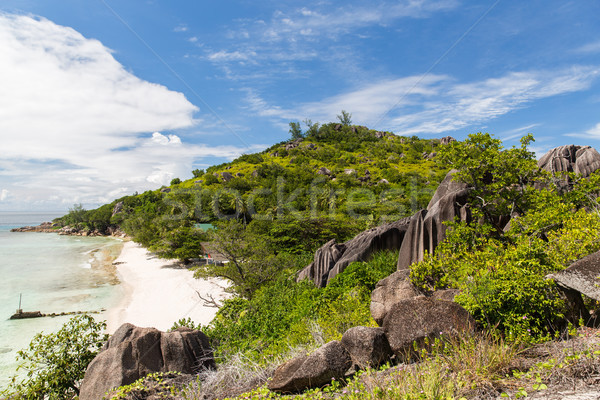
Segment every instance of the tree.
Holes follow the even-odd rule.
[[[344,110],[342,110],[341,113],[341,115],[337,115],[337,117],[341,124],[345,126],[350,126],[352,123],[352,119],[351,121],[352,114]]]
[[[181,180],[179,178],[175,178],[171,180],[170,184],[171,186],[176,185],[181,183]]]
[[[318,134],[320,125],[317,121],[317,123],[313,123],[311,119],[305,119],[305,121],[304,122],[308,129],[307,130],[306,136],[314,136]]]
[[[442,164],[458,170],[454,175],[454,179],[465,183],[472,188],[470,204],[500,233],[504,227],[506,218],[516,214],[523,215],[530,205],[532,198],[538,192],[533,184],[542,179],[543,174],[537,166],[534,153],[529,151],[526,147],[535,140],[530,134],[520,139],[521,146],[504,149],[500,140],[494,138],[488,133],[470,134],[464,142],[453,142],[445,146],[441,146],[438,153],[437,160]]]
[[[23,360],[18,368],[27,371],[27,378],[18,383],[16,375],[12,378],[12,382],[8,388],[2,395],[12,399],[72,399],[79,395],[79,388],[87,367],[99,351],[109,336],[102,333],[106,326],[105,322],[97,322],[89,315],[81,315],[73,318],[64,325],[58,332],[45,335],[39,332],[32,340],[28,349],[19,351],[17,359]]]
[[[231,290],[239,295],[248,299],[252,298],[255,291],[268,281],[273,280],[279,270],[277,258],[270,249],[267,241],[264,236],[250,232],[245,229],[244,225],[236,221],[232,221],[228,223],[221,223],[216,231],[211,231],[211,244],[215,250],[226,258],[227,262],[220,265],[203,265],[196,268],[195,277],[214,277],[225,278],[232,283]]]
[[[198,178],[204,175],[205,171],[202,169],[194,169],[192,172],[194,178]]]
[[[289,125],[290,127],[289,132],[291,136],[291,139],[294,140],[299,139],[304,137],[301,127],[299,122],[290,122]]]

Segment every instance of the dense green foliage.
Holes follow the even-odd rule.
[[[502,149],[500,142],[487,135],[477,134],[462,142],[457,142],[440,151],[439,159],[460,168],[454,178],[473,186],[471,206],[473,222],[451,222],[447,238],[436,250],[435,255],[428,255],[423,262],[412,267],[411,276],[414,283],[428,291],[446,288],[460,289],[460,294],[456,299],[483,325],[490,329],[498,329],[512,339],[529,342],[547,339],[565,327],[566,321],[577,322],[578,316],[569,315],[569,306],[553,281],[545,276],[568,266],[571,262],[600,249],[600,216],[582,208],[594,206],[600,175],[594,175],[585,180],[571,175],[571,192],[560,191],[552,183],[557,181],[538,170],[532,155],[525,148],[531,137],[523,138],[521,148]],[[509,226],[505,227],[509,216],[513,216]]]
[[[360,325],[374,326],[369,312],[370,294],[378,281],[393,272],[396,268],[397,254],[393,252],[384,252],[376,255],[368,262],[359,262],[349,265],[344,272],[336,276],[327,288],[317,289],[311,281],[296,282],[288,277],[282,276],[257,290],[251,299],[236,297],[226,301],[211,324],[203,330],[212,339],[219,356],[226,357],[241,351],[252,357],[259,359],[284,352],[290,347],[312,343],[321,343],[340,338],[344,331],[353,326]]]
[[[102,333],[106,325],[95,321],[90,315],[82,315],[73,318],[62,327],[58,332],[51,334],[38,333],[31,342],[29,348],[18,352],[18,358],[23,361],[18,368],[27,371],[27,378],[20,381],[17,377],[13,377],[12,383],[3,395],[16,399],[71,399],[79,395],[79,385],[84,376],[87,367],[107,339],[107,335]]]
[[[119,227],[135,240],[163,257],[188,260],[201,254],[200,243],[209,239],[195,228],[196,223],[215,223],[219,221],[237,220],[269,237],[278,252],[298,253],[312,251],[333,238],[343,241],[369,226],[404,217],[425,206],[447,168],[435,163],[427,155],[436,151],[440,141],[401,137],[388,133],[378,132],[359,126],[351,126],[350,113],[342,112],[339,124],[333,123],[321,125],[308,121],[308,130],[303,134],[298,123],[290,124],[292,135],[299,140],[280,143],[260,153],[243,155],[232,162],[193,172],[194,178],[184,181],[173,179],[171,187],[123,197],[95,210],[85,211],[79,205],[67,215],[56,220],[59,225],[98,231],[102,234]]]

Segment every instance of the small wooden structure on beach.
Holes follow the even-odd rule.
[[[201,260],[205,260],[206,264],[223,264],[228,262],[227,258],[222,254],[218,252],[210,242],[202,242],[201,245],[202,249]]]

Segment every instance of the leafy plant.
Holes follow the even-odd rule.
[[[99,351],[107,339],[107,335],[102,333],[106,326],[104,322],[97,322],[89,315],[84,314],[73,318],[65,324],[58,332],[49,334],[38,333],[31,342],[28,349],[19,351],[17,360],[22,360],[17,370],[25,370],[27,378],[20,381],[16,376],[12,378],[12,383],[3,395],[17,399],[72,399],[79,395],[79,388],[87,367]]]

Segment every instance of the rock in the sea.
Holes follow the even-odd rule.
[[[400,301],[414,298],[421,294],[410,280],[408,271],[403,270],[395,272],[389,276],[379,281],[371,295],[370,311],[373,318],[379,326],[382,326],[385,317],[393,305]]]
[[[273,391],[284,393],[292,393],[301,391],[306,389],[324,386],[334,378],[338,379],[343,378],[348,370],[352,365],[352,361],[348,352],[340,341],[333,341],[326,344],[309,355],[297,357],[279,366],[274,372],[272,379],[268,384],[268,388]]]
[[[345,348],[348,352],[352,360],[353,365],[360,369],[369,367],[376,368],[389,361],[393,354],[387,338],[383,329],[370,327],[358,326],[349,329],[344,333],[341,341]]]
[[[88,366],[81,388],[79,399],[84,400],[94,400],[101,399],[107,391],[120,386],[129,384],[151,373],[173,371],[189,374],[195,373],[204,369],[217,367],[207,337],[202,332],[185,328],[180,328],[172,332],[162,332],[152,328],[141,328],[128,324],[123,324],[110,338],[102,350]]]
[[[468,332],[474,329],[475,322],[468,312],[457,303],[420,297],[412,299],[403,300],[393,305],[390,311],[385,318],[383,327],[392,350],[400,359],[410,358],[414,351],[414,344],[423,345],[426,338],[431,338],[450,335],[455,335],[461,332]]]
[[[314,261],[300,272],[297,280],[309,279],[313,281],[317,287],[324,287],[338,274],[344,271],[349,264],[356,261],[368,261],[373,254],[382,250],[398,250],[402,244],[408,225],[410,218],[405,218],[398,221],[382,225],[363,232],[359,234],[352,239],[342,244],[338,244],[333,240],[329,241],[318,250],[315,254]]]

